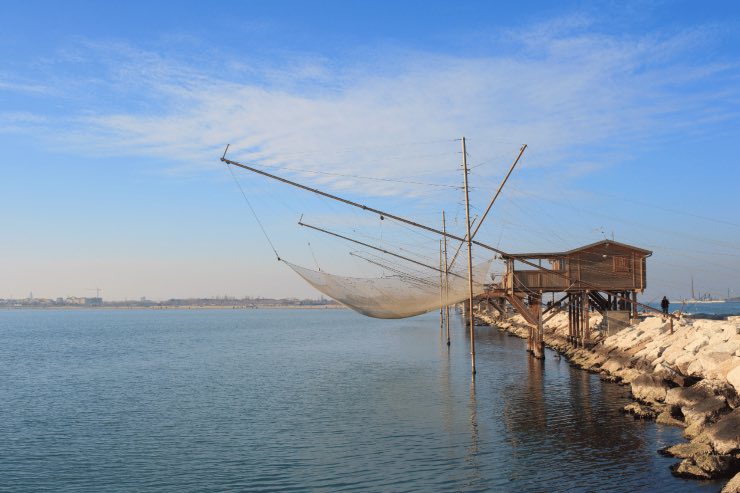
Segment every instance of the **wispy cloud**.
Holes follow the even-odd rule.
[[[5,91],[19,93],[42,94],[48,94],[52,92],[48,86],[43,84],[34,82],[13,80],[12,78],[4,77],[0,73],[0,92]]]
[[[696,124],[737,117],[739,86],[729,83],[738,73],[738,66],[720,61],[696,62],[693,46],[712,41],[707,29],[669,35],[653,33],[635,37],[615,36],[593,32],[589,18],[569,16],[507,34],[512,47],[503,55],[469,58],[405,52],[384,53],[385,62],[339,64],[312,57],[297,57],[288,64],[246,60],[180,61],[127,45],[84,44],[75,50],[74,63],[102,62],[106,69],[80,85],[92,84],[96,89],[87,102],[92,111],[58,118],[60,128],[53,129],[58,143],[92,152],[165,157],[176,167],[195,168],[214,163],[228,142],[234,158],[265,165],[375,177],[422,176],[431,181],[455,168],[458,148],[452,139],[464,133],[471,137],[470,150],[479,162],[501,155],[514,156],[520,144],[528,142],[527,166],[559,166],[572,176],[610,164],[610,154],[629,143],[665,138],[678,129],[702,132]],[[405,194],[414,189],[409,184],[362,183],[366,194]],[[336,188],[356,186],[357,182],[346,176],[321,175],[315,179]],[[229,67],[228,76],[219,76],[208,63]],[[126,101],[118,105],[111,103],[107,98]]]

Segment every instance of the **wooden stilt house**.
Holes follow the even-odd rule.
[[[563,252],[509,254],[505,257],[506,271],[502,281],[485,295],[494,306],[501,306],[502,299],[507,300],[534,327],[530,344],[535,353],[541,352],[543,315],[552,310],[567,309],[569,317],[569,339],[576,344],[586,344],[590,338],[588,315],[589,309],[597,310],[612,320],[614,326],[624,325],[637,315],[637,292],[642,293],[646,287],[646,258],[652,255],[651,251],[611,240],[604,240]],[[561,293],[560,300],[551,302],[549,307],[543,312],[542,307],[543,295],[547,293]],[[548,270],[539,270],[521,261],[533,263]]]

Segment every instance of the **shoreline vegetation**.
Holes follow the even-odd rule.
[[[657,316],[642,316],[632,325],[610,336],[597,329],[589,347],[576,348],[567,342],[568,322],[567,313],[558,313],[544,327],[544,339],[547,346],[567,358],[571,365],[600,375],[602,380],[629,385],[634,402],[624,407],[624,412],[632,414],[637,419],[651,419],[660,424],[682,427],[688,441],[662,449],[659,453],[676,458],[678,462],[671,467],[674,476],[696,479],[714,479],[733,478],[724,486],[723,493],[740,491],[740,316],[729,316],[724,320],[681,318],[671,334],[669,321]],[[529,327],[520,314],[503,318],[476,311],[475,316],[478,321],[526,339]],[[590,316],[591,327],[601,328],[602,315],[595,313]]]

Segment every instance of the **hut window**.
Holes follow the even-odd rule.
[[[566,259],[551,259],[550,261],[552,270],[562,271],[566,270]]]
[[[619,256],[614,256],[613,259],[613,268],[614,272],[629,272],[629,265],[627,257]]]

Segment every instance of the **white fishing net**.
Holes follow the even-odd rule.
[[[389,319],[395,319],[416,316],[469,298],[467,269],[455,271],[447,275],[449,286],[445,289],[441,289],[440,274],[425,277],[410,274],[379,278],[356,278],[339,276],[309,269],[283,261],[299,275],[320,292],[353,310],[370,317]],[[492,260],[473,266],[473,294],[477,295],[483,292]]]

